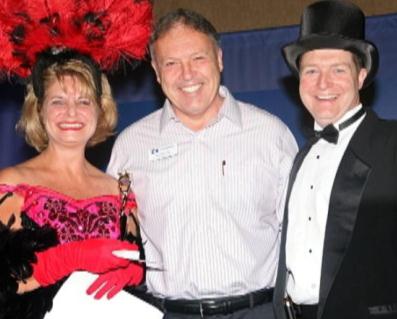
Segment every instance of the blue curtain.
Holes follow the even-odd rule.
[[[298,26],[221,34],[224,62],[223,82],[239,99],[252,103],[277,115],[289,126],[301,146],[305,140],[305,127],[311,127],[312,122],[299,100],[297,79],[292,77],[281,55],[281,46],[293,41],[298,37]],[[362,91],[362,100],[365,105],[370,106],[383,118],[397,118],[397,107],[395,102],[397,98],[397,14],[388,15],[368,18],[366,27],[368,39],[378,46],[380,57],[380,67],[374,84]],[[128,66],[109,77],[119,108],[120,117],[117,132],[120,132],[123,128],[160,107],[164,98],[149,64],[147,60],[134,70]],[[17,135],[14,128],[19,117],[24,91],[23,85],[5,83],[0,84],[0,144],[1,148],[0,167],[12,165],[31,157],[36,152],[26,145],[22,137]],[[114,138],[90,150],[87,155],[97,166],[105,167],[108,160]]]

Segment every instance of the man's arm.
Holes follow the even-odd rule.
[[[293,162],[298,150],[298,147],[294,137],[290,131],[286,126],[284,132],[284,133],[280,135],[279,146],[280,144],[279,180],[277,194],[277,207],[276,211],[278,219],[281,224],[284,216],[286,195],[288,186],[289,177],[291,169]]]

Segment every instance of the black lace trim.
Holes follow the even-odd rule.
[[[17,294],[17,281],[22,281],[32,276],[32,268],[31,264],[36,261],[35,252],[44,250],[58,243],[56,231],[45,226],[41,228],[22,212],[21,214],[23,228],[15,230],[11,228],[16,219],[14,215],[11,216],[6,224],[0,223],[0,319],[42,319],[47,311],[51,310],[52,304],[52,300],[62,283],[57,284],[49,287],[43,288],[21,295]],[[0,200],[0,204],[13,194],[8,192]]]

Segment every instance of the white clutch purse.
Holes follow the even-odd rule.
[[[109,300],[104,296],[101,300],[96,300],[90,295],[86,295],[86,290],[89,286],[98,276],[87,272],[75,272],[66,281],[58,292],[53,301],[53,307],[51,311],[46,314],[45,319],[68,319],[72,318],[81,319],[93,318],[98,319],[121,318],[163,319],[163,313],[155,307],[132,295],[124,291],[119,292],[116,296]]]

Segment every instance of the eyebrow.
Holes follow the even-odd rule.
[[[337,62],[339,63],[335,63],[328,65],[328,64],[324,66],[334,67],[339,66],[344,66],[349,67],[350,65],[349,63],[345,62],[339,62],[341,63]],[[320,65],[318,64],[310,63],[306,65],[301,64],[301,69],[309,67],[316,67],[324,65],[325,64],[320,64]]]
[[[53,96],[46,96],[46,99],[52,100],[53,99],[57,99],[64,98],[64,96],[60,95],[55,95]]]

